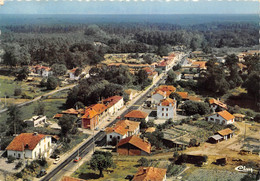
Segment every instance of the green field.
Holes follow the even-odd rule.
[[[42,101],[45,105],[45,116],[46,114],[47,118],[51,118],[56,114],[60,112],[66,108],[63,107],[66,100],[64,99],[47,99]],[[23,118],[21,119],[27,119],[32,117],[33,115],[34,110],[38,103],[36,102],[33,103],[29,105],[25,106],[24,106],[20,108],[22,113],[21,117]],[[6,120],[8,115],[7,116],[7,112],[0,114],[0,122],[2,122]]]

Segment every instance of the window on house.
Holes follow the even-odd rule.
[[[164,111],[164,108],[162,108],[162,111]]]
[[[117,136],[118,140],[120,139],[120,136]]]
[[[14,155],[15,157],[15,152]]]
[[[214,121],[214,119],[212,118],[209,119],[212,121]]]
[[[162,116],[164,116],[164,113],[162,113]]]
[[[111,140],[112,139],[112,135],[110,135]]]
[[[166,113],[166,116],[168,116],[168,113]]]
[[[166,111],[168,111],[168,108],[166,108]]]
[[[22,157],[21,156],[19,152],[18,154],[18,158]]]

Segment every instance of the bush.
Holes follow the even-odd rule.
[[[145,158],[143,157],[139,159],[138,162],[140,165],[141,166],[147,167],[149,165],[149,161]]]
[[[16,158],[12,156],[8,156],[7,159],[8,159],[7,162],[9,163],[13,163]]]
[[[17,169],[22,168],[20,167],[24,164],[22,163],[24,162],[20,161],[16,164],[15,169]]]
[[[15,88],[14,92],[14,96],[18,96],[21,95],[22,91],[21,88]]]
[[[47,162],[45,158],[42,158],[38,160],[37,159],[37,163],[41,166],[43,167],[47,165]]]
[[[22,172],[19,172],[15,174],[16,177],[20,178],[24,177],[23,176]]]

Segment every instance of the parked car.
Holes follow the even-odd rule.
[[[77,156],[74,160],[74,162],[79,162],[82,158]]]
[[[43,168],[37,176],[37,178],[39,178],[47,174],[47,173]]]
[[[60,157],[58,157],[54,160],[53,164],[56,164],[60,162]]]

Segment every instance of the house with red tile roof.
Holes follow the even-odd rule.
[[[188,94],[188,92],[176,92],[182,99],[183,100],[188,100],[189,99]]]
[[[124,91],[128,96],[129,100],[131,100],[135,98],[138,94],[138,91],[133,89],[128,89]]]
[[[231,129],[227,128],[222,130],[221,130],[216,133],[217,134],[223,137],[224,141],[225,140],[229,139],[233,137],[234,133]]]
[[[162,92],[166,92],[166,96],[169,97],[170,94],[174,92],[176,92],[176,88],[174,86],[170,85],[160,85],[159,87],[154,90],[156,91],[161,90]]]
[[[206,116],[206,121],[213,122],[219,124],[227,125],[228,124],[233,124],[235,120],[235,117],[227,111],[226,110],[222,110],[224,111],[217,112],[207,117]]]
[[[154,82],[158,76],[158,72],[156,72],[154,68],[150,67],[146,67],[142,69],[145,70],[148,76],[148,79],[152,80],[152,82]]]
[[[151,144],[143,139],[142,139],[135,135],[128,137],[120,140],[118,144],[116,146],[118,155],[129,155],[133,156],[142,155],[149,155],[151,151]]]
[[[192,66],[194,66],[200,70],[206,70],[206,62],[208,61],[196,61],[192,63]]]
[[[129,112],[124,116],[127,120],[128,119],[133,121],[137,121],[141,122],[143,120],[147,122],[148,122],[148,113],[138,110],[133,110]]]
[[[52,72],[50,67],[39,65],[35,65],[37,66],[32,66],[29,68],[31,73],[29,74],[33,75],[45,77],[47,77],[54,74],[52,73],[54,72]]]
[[[90,107],[91,108],[87,108],[85,111],[85,114],[81,117],[82,123],[82,128],[94,130],[92,129],[95,129],[99,123],[99,116],[97,112],[93,109]]]
[[[6,151],[7,149],[7,156],[12,156],[19,159],[27,158],[28,159],[37,159],[43,157],[49,157],[52,151],[51,144],[52,146],[51,140],[51,136],[49,135],[39,134],[37,132],[33,133],[22,133],[14,138],[11,143],[7,146]]]
[[[112,144],[113,140],[117,143],[122,139],[133,135],[138,135],[140,132],[140,122],[131,121],[127,120],[120,120],[112,127],[107,127],[105,131],[106,132],[106,136],[107,144]]]
[[[108,107],[104,104],[97,103],[99,104],[94,104],[86,108],[86,109],[90,109],[90,108],[96,111],[99,116],[99,119],[101,119],[107,116],[108,116]]]
[[[152,167],[139,167],[138,171],[137,172],[134,176],[132,180],[133,181],[166,181],[166,173],[167,169],[158,168]]]
[[[158,90],[154,92],[151,97],[151,104],[156,104],[160,103],[160,101],[166,98],[166,90],[164,93],[162,90]]]
[[[77,69],[79,68],[74,68],[68,71],[69,75],[69,79],[74,80],[78,80],[80,75],[77,75],[75,74]]]
[[[227,110],[227,105],[220,101],[218,100],[220,99],[217,100],[213,98],[209,100],[210,107],[214,113],[216,110]]]
[[[167,119],[173,119],[176,115],[176,104],[177,104],[176,100],[169,98],[168,98],[161,100],[161,101],[157,106],[157,116],[158,118]]]
[[[124,101],[122,96],[114,96],[110,97],[102,101],[102,103],[108,107],[107,110],[108,108],[108,112],[110,116],[114,115],[117,112],[124,106]]]

